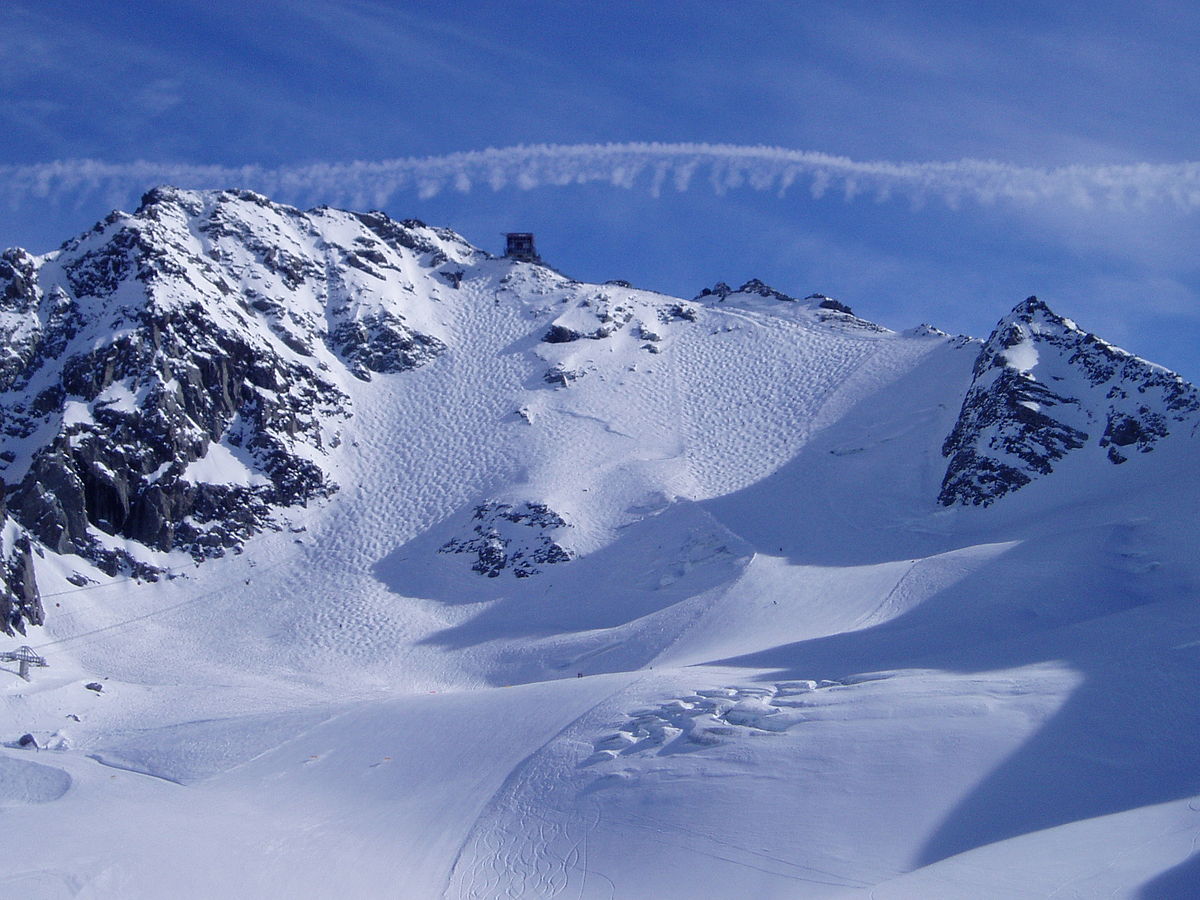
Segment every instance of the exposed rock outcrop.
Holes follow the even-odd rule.
[[[1090,447],[1103,449],[1108,460],[1116,465],[1127,461],[1133,453],[1146,453],[1179,426],[1192,428],[1200,418],[1200,393],[1180,376],[1119,349],[1078,328],[1073,321],[1058,316],[1036,297],[1030,297],[1000,321],[978,355],[971,387],[966,394],[958,420],[942,449],[949,462],[938,500],[943,504],[986,505],[1048,473],[1068,454]]]
[[[472,537],[448,541],[440,549],[440,553],[475,554],[472,570],[489,577],[498,577],[503,571],[510,571],[517,579],[539,574],[541,566],[570,561],[571,553],[554,540],[554,533],[570,526],[560,515],[543,503],[525,502],[515,505],[498,502],[490,502],[476,507],[472,520]]]
[[[80,554],[106,571],[151,575],[155,569],[120,549],[108,537],[134,541],[156,551],[185,550],[197,559],[220,555],[273,522],[273,511],[326,496],[338,489],[321,461],[340,441],[339,424],[352,414],[339,372],[363,379],[422,366],[444,350],[444,342],[411,320],[429,321],[439,282],[419,275],[445,265],[461,277],[462,263],[486,257],[451,232],[390,219],[381,213],[354,214],[328,209],[301,212],[247,191],[195,192],[161,187],[147,194],[134,214],[115,213],[44,258],[13,249],[0,256],[0,463],[10,515],[51,551]],[[41,615],[20,593],[25,568],[9,560],[9,608],[30,622]]]

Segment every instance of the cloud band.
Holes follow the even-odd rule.
[[[954,208],[964,203],[1032,205],[1061,204],[1079,208],[1172,208],[1183,211],[1200,209],[1200,163],[1114,165],[1037,168],[973,159],[945,162],[862,162],[827,154],[770,147],[712,144],[623,143],[614,144],[522,146],[373,162],[323,163],[279,167],[194,165],[146,162],[112,164],[93,160],[70,160],[23,166],[0,166],[0,197],[16,208],[32,201],[81,204],[98,197],[113,206],[126,205],[151,186],[164,183],[190,188],[251,188],[278,200],[300,204],[324,203],[355,208],[382,207],[404,193],[429,198],[445,191],[468,192],[484,186],[493,190],[594,183],[645,189],[655,196],[666,190],[685,191],[703,185],[719,194],[745,188],[779,194],[840,195],[849,201],[863,196],[880,202],[902,198],[917,206],[937,200]]]

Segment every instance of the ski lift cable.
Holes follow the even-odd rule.
[[[31,649],[42,650],[48,647],[54,647],[120,628],[171,612],[225,592],[231,586],[242,578],[229,580],[216,588],[170,606],[148,612],[125,620],[73,635],[37,645]],[[263,569],[263,573],[271,571],[285,564],[284,560]]]
[[[47,594],[39,594],[40,599],[46,599],[64,596],[81,592],[103,588],[112,587],[132,581],[142,581],[134,576],[127,576],[118,580],[81,586],[76,588]],[[166,569],[160,570],[161,574],[169,576],[182,570],[177,569]]]

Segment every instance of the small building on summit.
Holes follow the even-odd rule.
[[[534,243],[534,235],[530,233],[506,233],[506,248],[505,257],[528,262],[541,262]]]

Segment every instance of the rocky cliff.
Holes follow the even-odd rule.
[[[10,518],[49,550],[81,555],[109,573],[123,571],[152,578],[155,567],[128,553],[126,540],[159,551],[183,550],[198,559],[222,554],[274,520],[272,510],[306,502],[337,490],[323,463],[351,409],[341,382],[419,367],[444,350],[431,325],[439,291],[454,291],[461,264],[482,255],[450,231],[390,219],[381,213],[355,214],[328,209],[303,212],[243,191],[202,193],[163,188],[148,193],[135,213],[115,213],[57,251],[40,257],[12,249],[0,256],[0,469]],[[41,621],[28,560],[28,541],[18,536],[5,545],[6,623]]]
[[[1150,453],[1160,440],[1177,431],[1192,433],[1200,422],[1200,393],[1181,377],[1111,345],[1057,314],[1036,297],[1030,297],[1000,321],[980,351],[958,420],[942,448],[949,462],[939,496],[940,503],[986,506],[1039,477],[1050,474],[1058,462],[1072,452],[1102,452],[1111,464],[1123,464],[1136,454]]]

